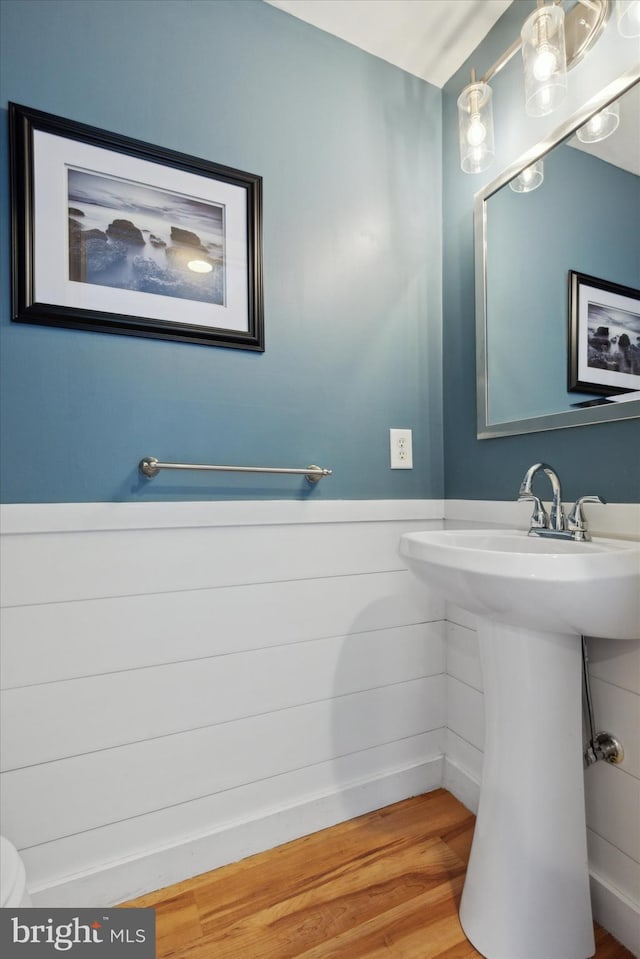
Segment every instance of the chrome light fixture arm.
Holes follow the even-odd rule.
[[[575,6],[566,14],[565,21],[566,64],[568,69],[576,65],[597,42],[611,14],[612,5],[611,0],[578,0]],[[520,50],[523,42],[519,36],[484,74],[479,81],[487,83],[502,70]],[[559,0],[555,0],[554,5],[559,5]]]
[[[473,70],[471,81],[462,91],[457,101],[461,168],[467,173],[480,173],[489,166],[495,155],[493,126],[492,93],[489,83],[522,48],[526,87],[530,87],[527,96],[527,111],[533,116],[541,116],[554,110],[566,92],[566,71],[580,61],[598,40],[611,14],[612,0],[579,0],[565,16],[560,0],[547,4],[542,0],[538,0],[538,8],[527,18],[521,34],[477,82]],[[534,61],[539,61],[541,53],[545,59],[545,76],[539,76],[541,65],[535,66]]]

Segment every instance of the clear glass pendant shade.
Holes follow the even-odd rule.
[[[640,36],[640,0],[617,0],[616,7],[618,30],[621,36],[631,38]]]
[[[613,133],[618,127],[620,120],[620,109],[618,101],[610,104],[592,117],[575,132],[579,140],[584,143],[593,143],[605,139]]]
[[[544,5],[536,9],[524,23],[521,34],[525,89],[525,102],[527,115],[537,117],[547,115],[557,108],[567,93],[567,76],[564,25],[564,12],[560,6]]]
[[[543,160],[538,160],[522,171],[519,175],[509,182],[509,186],[512,191],[518,193],[525,193],[533,191],[543,183],[544,177],[544,169]]]
[[[457,102],[458,110],[461,169],[467,173],[479,173],[486,169],[494,159],[495,153],[492,102],[492,90],[486,83],[474,82],[467,86],[460,95]]]

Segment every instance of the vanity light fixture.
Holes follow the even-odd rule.
[[[528,115],[535,117],[544,116],[554,111],[564,98],[567,91],[567,62],[564,25],[565,16],[562,8],[558,5],[551,5],[538,1],[538,7],[527,19],[522,27],[521,34],[525,90],[525,108]]]
[[[576,135],[579,140],[584,143],[594,143],[605,139],[617,130],[620,120],[620,109],[619,102],[615,101],[594,115],[581,127],[576,131]]]
[[[567,90],[566,73],[587,54],[600,36],[611,13],[613,0],[578,0],[565,15],[560,0],[547,3],[543,0],[537,0],[538,5],[524,23],[520,36],[500,57],[477,82],[472,71],[472,82],[462,90],[458,100],[460,158],[462,170],[468,173],[480,173],[489,166],[494,156],[493,127],[490,80],[522,49],[525,87],[525,109],[529,115],[538,117],[547,115],[559,105]],[[636,6],[640,9],[640,0],[618,0],[619,7]]]
[[[530,165],[522,171],[519,175],[509,182],[509,186],[512,191],[518,193],[526,193],[531,192],[536,189],[543,183],[544,177],[544,171],[543,160],[541,159]]]
[[[640,0],[616,0],[618,30],[621,36],[631,38],[640,36]]]
[[[471,83],[463,90],[458,99],[459,138],[461,155],[461,166],[463,171],[469,173],[479,173],[486,169],[494,159],[495,154],[493,124],[492,91],[488,84],[483,82],[475,82],[475,71],[472,71]]]

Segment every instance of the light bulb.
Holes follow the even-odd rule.
[[[467,140],[470,146],[477,147],[481,145],[486,140],[486,129],[480,118],[479,114],[472,116],[467,132]]]
[[[492,107],[492,91],[486,83],[473,80],[471,84],[464,88],[457,100],[461,169],[467,173],[480,173],[489,166],[495,156]]]
[[[589,120],[586,126],[590,135],[595,135],[599,134],[602,128],[602,118],[599,113],[597,114]]]
[[[547,44],[543,44],[538,50],[533,65],[533,73],[536,79],[540,82],[548,81],[553,75],[557,67],[557,57],[555,51]]]
[[[515,178],[509,182],[510,189],[516,193],[526,193],[531,192],[539,187],[542,183],[544,179],[544,169],[543,160],[540,159],[527,167]]]
[[[548,86],[541,88],[539,92],[538,98],[540,107],[545,113],[549,112],[549,108],[551,107],[552,101],[551,91]]]
[[[619,125],[620,121],[620,110],[618,102],[613,102],[590,118],[585,124],[576,131],[577,138],[582,142],[587,143],[594,143],[603,140],[615,132]]]
[[[525,101],[527,113],[531,116],[543,116],[553,111],[559,104],[566,93],[566,51],[564,31],[564,13],[559,5],[540,5],[526,20],[521,32],[521,38],[525,80]]]

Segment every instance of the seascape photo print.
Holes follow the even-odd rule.
[[[591,301],[588,305],[588,341],[587,364],[590,369],[604,370],[614,374],[628,374],[640,378],[640,314]]]
[[[225,305],[225,209],[223,205],[199,200],[135,182],[68,167],[69,280],[78,282],[178,298],[221,306]]]

